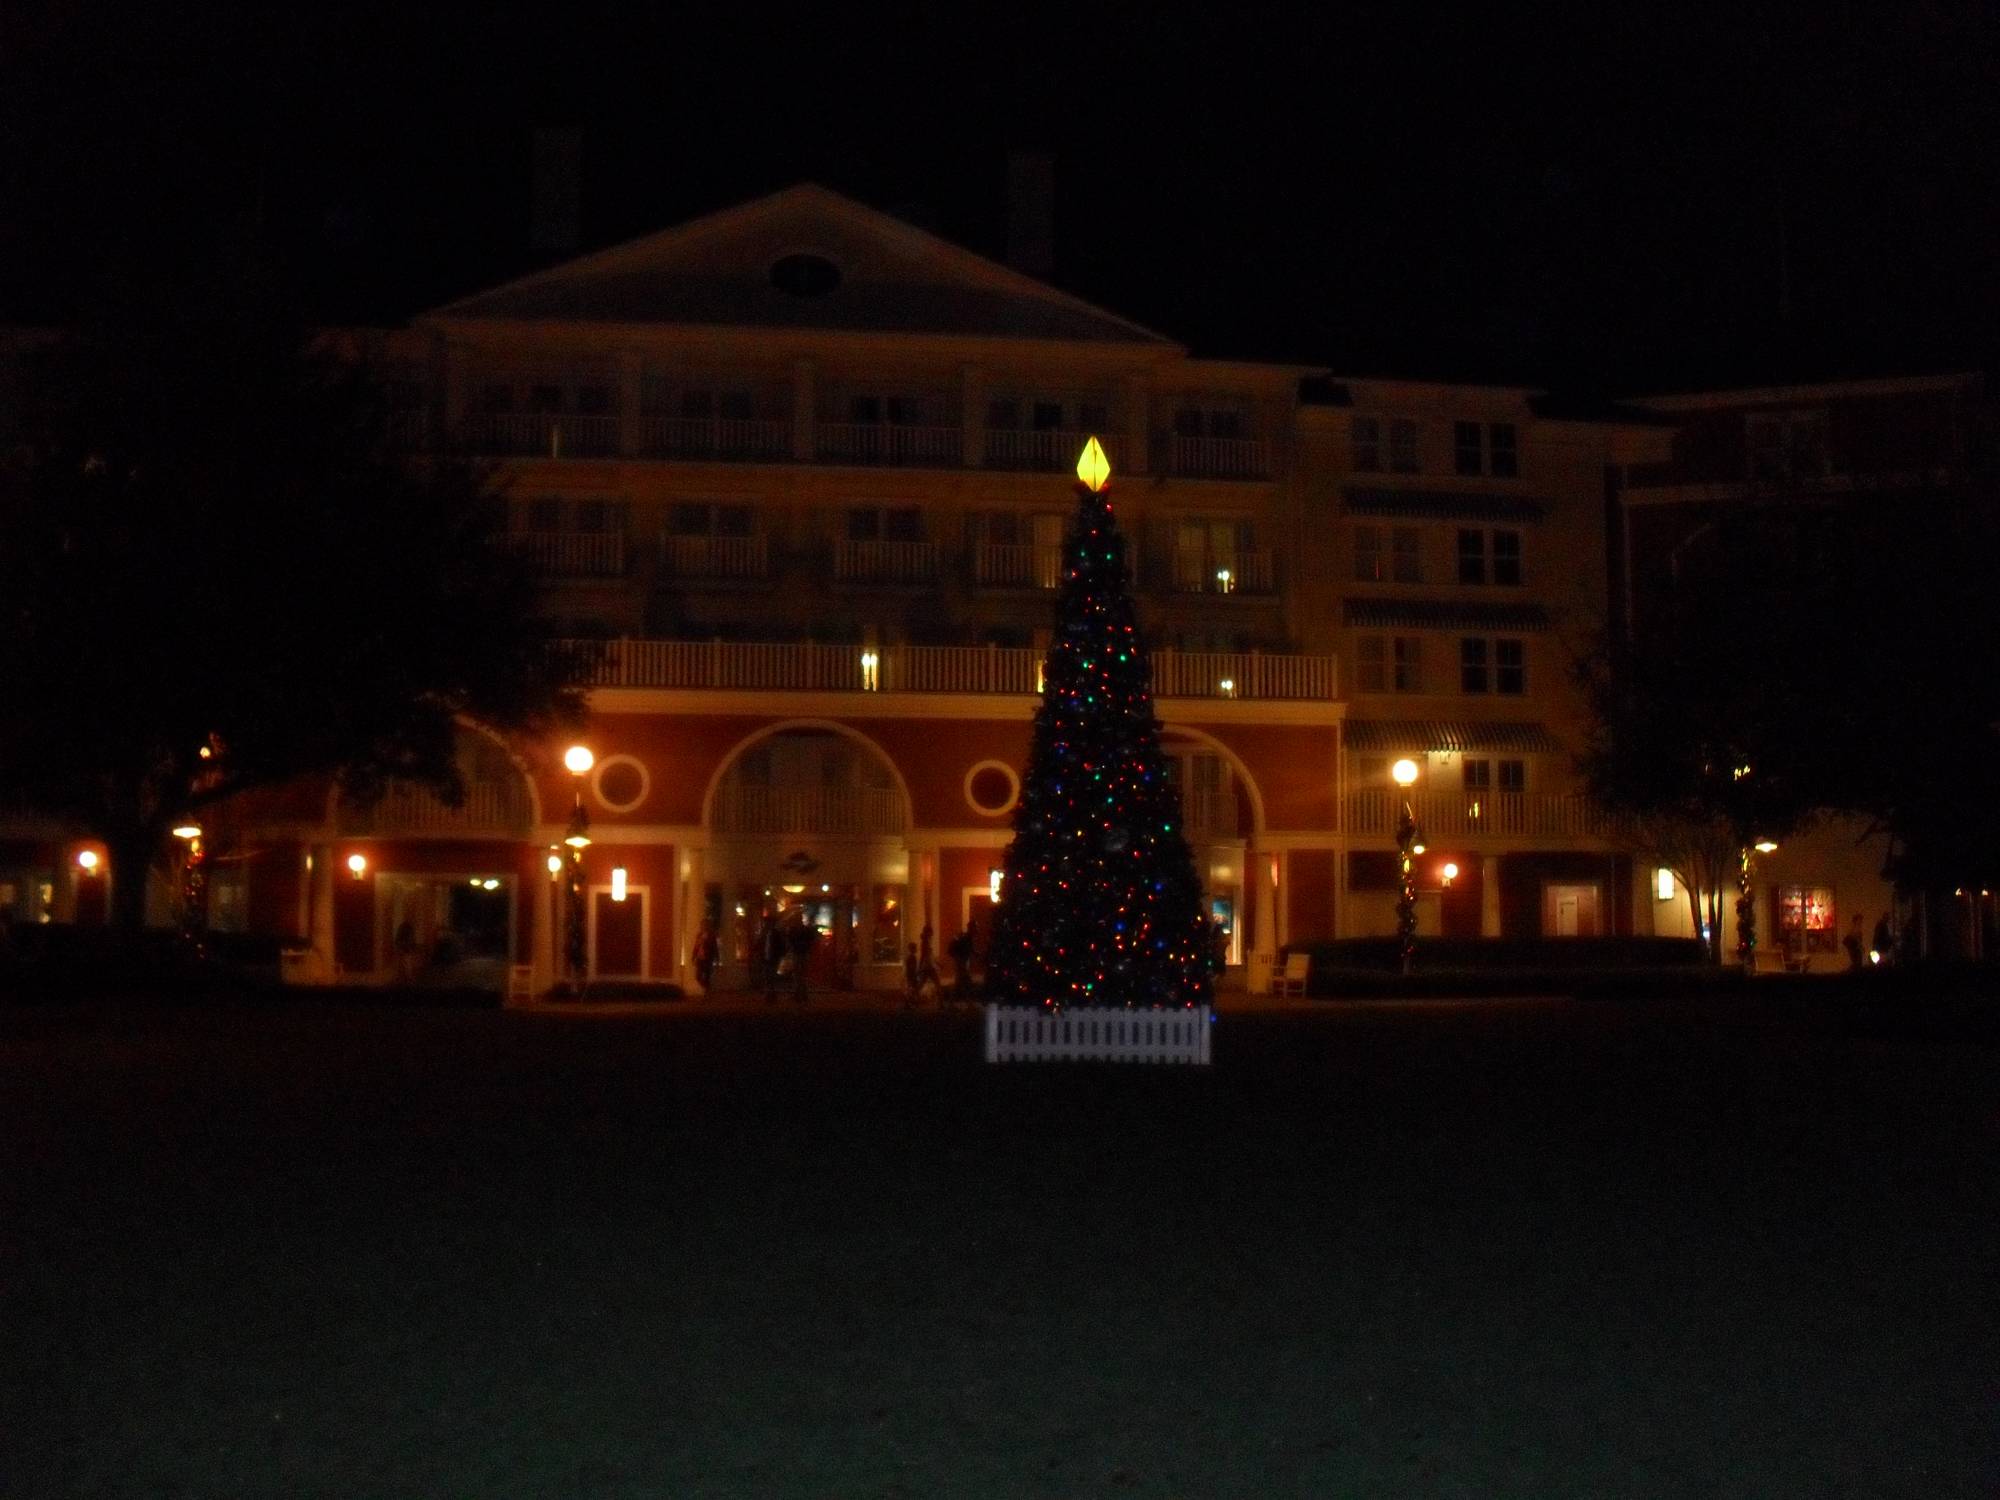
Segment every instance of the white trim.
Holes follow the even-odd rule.
[[[702,799],[702,828],[712,830],[714,823],[714,802],[724,778],[744,752],[757,743],[783,732],[801,728],[829,731],[847,737],[873,753],[890,771],[903,802],[905,829],[915,822],[914,800],[901,770],[894,758],[867,734],[837,720],[816,718],[786,718],[776,720],[744,736],[721,757],[712,773]],[[870,835],[868,839],[893,838],[897,835]]]
[[[985,759],[974,763],[967,771],[963,781],[963,790],[966,802],[975,812],[985,816],[1003,816],[1013,811],[1019,802],[1021,791],[1020,776],[1009,763],[995,759]],[[980,805],[973,793],[973,782],[980,772],[988,769],[996,769],[1006,776],[1010,785],[1010,792],[1002,804],[993,808]]]
[[[597,762],[591,774],[591,789],[593,797],[607,810],[617,813],[629,812],[643,805],[650,796],[652,787],[650,773],[644,762],[634,755],[620,752],[607,756]],[[600,783],[607,769],[617,765],[631,765],[640,772],[640,788],[636,797],[629,802],[617,803],[605,796]]]
[[[682,689],[596,687],[587,691],[588,710],[594,714],[640,714],[728,716],[782,714],[797,716],[792,722],[821,722],[842,716],[860,719],[924,719],[983,720],[1005,723],[1031,721],[1041,701],[1039,695],[943,693],[729,689]],[[1163,727],[1176,727],[1193,722],[1317,727],[1338,724],[1346,717],[1345,700],[1218,698],[1156,698],[1153,703]]]

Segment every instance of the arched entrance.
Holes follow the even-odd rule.
[[[455,731],[454,751],[464,788],[464,799],[455,807],[427,787],[396,783],[374,800],[335,791],[331,819],[339,849],[361,852],[366,866],[358,879],[343,878],[347,866],[327,873],[332,881],[333,953],[342,971],[353,977],[439,987],[505,988],[509,965],[519,960],[522,933],[536,917],[523,903],[533,895],[521,887],[522,851],[540,818],[534,788],[510,750],[484,731],[464,724]]]
[[[905,836],[912,816],[907,788],[889,757],[867,737],[833,721],[800,721],[770,727],[737,747],[720,769],[707,795],[704,914],[716,924],[721,956],[717,983],[725,987],[752,984],[760,977],[767,928],[809,926],[816,934],[808,976],[817,987],[893,988],[899,982],[911,877]]]

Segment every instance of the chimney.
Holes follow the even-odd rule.
[[[533,134],[530,245],[536,251],[574,252],[580,244],[581,156],[584,132],[576,128],[539,128]]]
[[[1008,264],[1024,274],[1045,278],[1054,271],[1054,157],[1048,154],[1012,151],[1008,158],[1008,202],[1006,256]]]

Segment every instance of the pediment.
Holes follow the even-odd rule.
[[[515,320],[825,331],[1120,343],[1175,347],[1173,341],[1008,268],[817,185],[807,184],[563,264],[437,309],[431,316],[448,319]]]

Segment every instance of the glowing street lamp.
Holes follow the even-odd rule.
[[[581,996],[587,959],[587,949],[582,862],[583,851],[590,843],[588,818],[582,796],[583,779],[595,765],[595,755],[586,745],[574,744],[563,754],[563,764],[573,778],[573,810],[563,842],[565,847],[564,862],[566,868],[565,899],[566,926],[564,952],[574,994]]]
[[[181,936],[198,957],[202,952],[202,930],[205,923],[205,868],[201,826],[186,821],[172,829],[172,835],[182,843],[181,890]]]
[[[1416,923],[1416,889],[1414,857],[1424,852],[1424,843],[1410,802],[1410,789],[1418,778],[1418,768],[1413,759],[1400,758],[1391,767],[1391,777],[1402,792],[1401,807],[1396,832],[1400,866],[1400,879],[1397,904],[1397,926],[1401,971],[1405,976],[1410,972],[1415,949]]]

